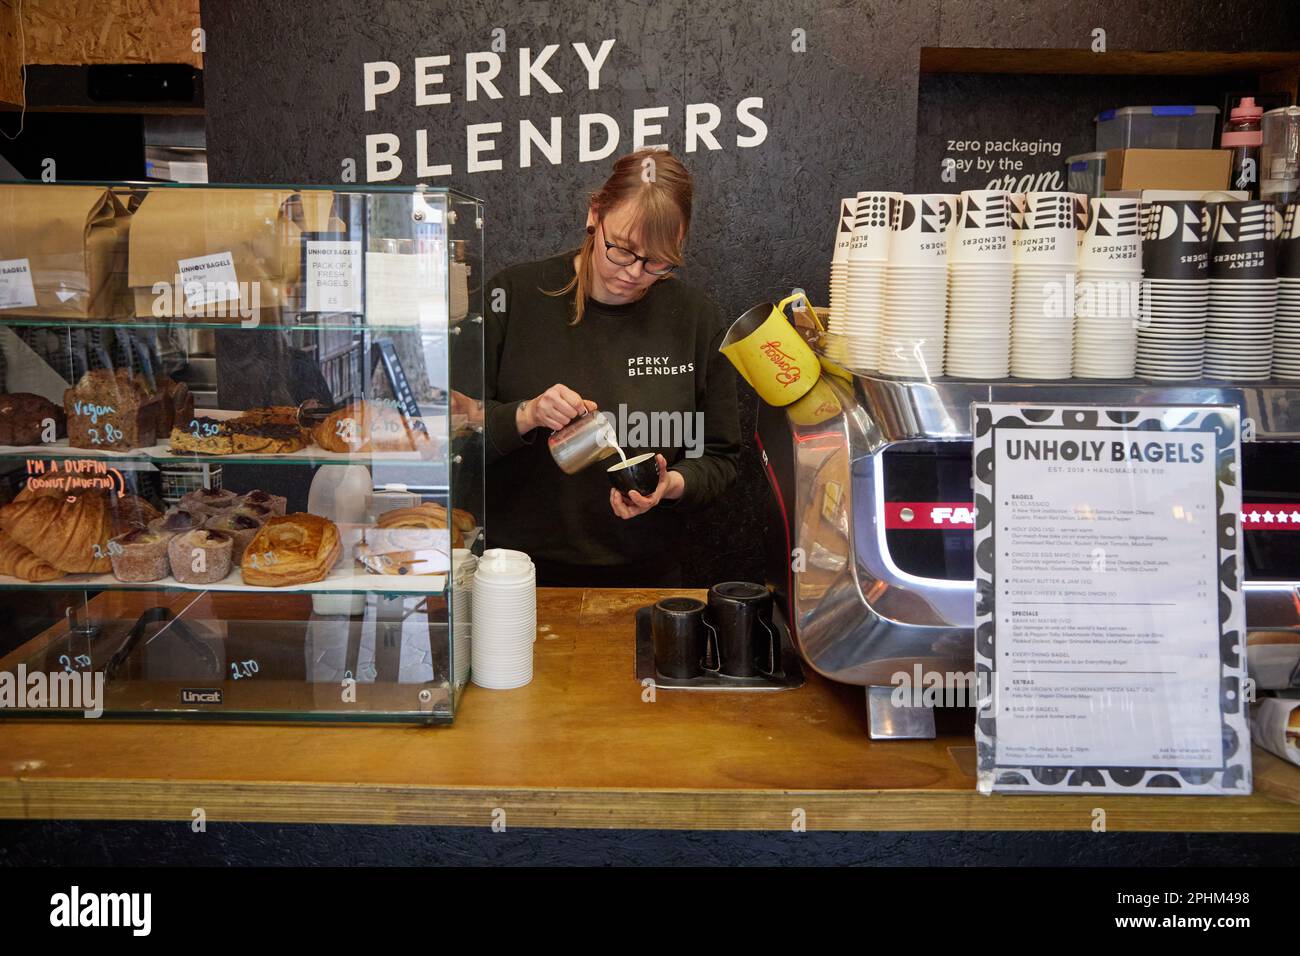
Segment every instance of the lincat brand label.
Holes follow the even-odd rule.
[[[187,704],[219,705],[223,703],[223,691],[218,688],[210,688],[196,689],[186,688],[181,690],[181,702]]]

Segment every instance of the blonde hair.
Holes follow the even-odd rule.
[[[690,174],[678,159],[665,150],[647,148],[627,154],[615,161],[610,175],[601,188],[591,195],[589,207],[598,223],[616,208],[626,203],[633,203],[632,229],[639,232],[645,255],[679,265],[683,264],[682,245],[691,219],[693,186]],[[544,292],[560,297],[576,290],[574,317],[570,324],[575,325],[582,321],[591,281],[590,276],[596,244],[595,229],[590,229],[578,252],[574,277],[561,289]]]

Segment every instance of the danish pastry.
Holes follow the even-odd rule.
[[[249,544],[242,558],[241,567],[244,583],[256,586],[279,587],[311,583],[324,579],[342,554],[341,540],[336,524],[324,518],[304,513],[270,517]]]

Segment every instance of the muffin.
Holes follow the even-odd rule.
[[[227,513],[240,515],[252,518],[260,523],[264,523],[269,518],[277,514],[268,506],[251,503],[245,503],[240,505],[232,511]]]
[[[173,535],[160,531],[143,528],[136,528],[110,540],[109,552],[114,576],[123,582],[145,582],[159,580],[169,575],[168,545]]]
[[[253,490],[242,496],[242,503],[255,505],[268,508],[274,514],[283,516],[286,512],[287,499],[283,496],[273,495],[261,490]]]
[[[240,496],[234,492],[227,489],[215,489],[203,488],[188,493],[180,499],[180,507],[186,510],[210,515],[232,510],[240,503]]]
[[[197,529],[178,534],[168,543],[168,552],[172,573],[176,580],[185,584],[210,584],[223,580],[231,571],[234,540],[231,535],[221,531],[202,529]]]
[[[232,563],[238,566],[248,545],[262,526],[262,521],[248,515],[236,513],[211,516],[204,525],[206,529],[227,534],[232,538]]]
[[[173,536],[184,532],[201,528],[209,516],[208,515],[182,509],[170,509],[165,514],[149,522],[147,526],[149,530]]]

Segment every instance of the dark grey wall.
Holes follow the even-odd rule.
[[[728,315],[799,284],[824,303],[837,198],[863,188],[908,190],[928,181],[917,168],[918,55],[921,47],[1088,47],[1093,27],[1105,28],[1110,49],[1296,49],[1300,34],[1293,0],[1174,0],[1157,4],[1103,0],[940,0],[742,4],[729,0],[661,0],[653,3],[522,0],[469,3],[225,0],[203,3],[209,159],[213,181],[335,183],[344,158],[354,158],[364,179],[365,135],[391,131],[400,137],[406,170],[400,182],[415,183],[415,131],[429,130],[430,162],[453,162],[455,174],[428,182],[456,187],[487,200],[487,271],[577,244],[586,194],[604,178],[609,162],[576,163],[577,118],[582,112],[605,112],[619,121],[624,137],[618,153],[630,148],[632,110],[642,106],[669,106],[663,141],[681,150],[685,104],[708,101],[722,108],[721,149],[684,156],[697,181],[697,213],[690,239],[688,275],[709,289]],[[699,521],[687,570],[693,584],[761,575],[762,498],[767,492],[752,444],[747,441],[737,496]],[[506,30],[501,100],[464,102],[464,54],[491,49],[493,29]],[[515,137],[519,118],[530,118],[544,130],[551,115],[563,117],[564,164],[517,169]],[[991,124],[1007,127],[1043,114],[1020,109],[1032,86],[1007,101],[980,92],[990,78],[979,78],[956,112],[939,111],[977,127],[985,110]],[[517,96],[517,50],[561,44],[546,70],[565,92]],[[503,171],[465,174],[465,125],[495,120],[504,124],[496,145]],[[414,57],[450,54],[444,87],[453,100],[446,106],[415,107],[412,78]],[[401,66],[404,82],[371,113],[363,111],[363,63],[387,59]],[[757,148],[737,148],[734,106],[748,96],[761,96],[768,138]],[[617,40],[597,91],[589,91],[571,42],[584,40],[594,50],[608,36]],[[742,384],[742,432],[753,431],[756,399]],[[943,137],[947,130],[932,115],[922,121],[928,137]],[[806,31],[807,52],[792,52],[792,30]],[[1083,117],[1093,107],[1073,105],[1065,112]],[[1076,136],[1088,142],[1091,124]]]

